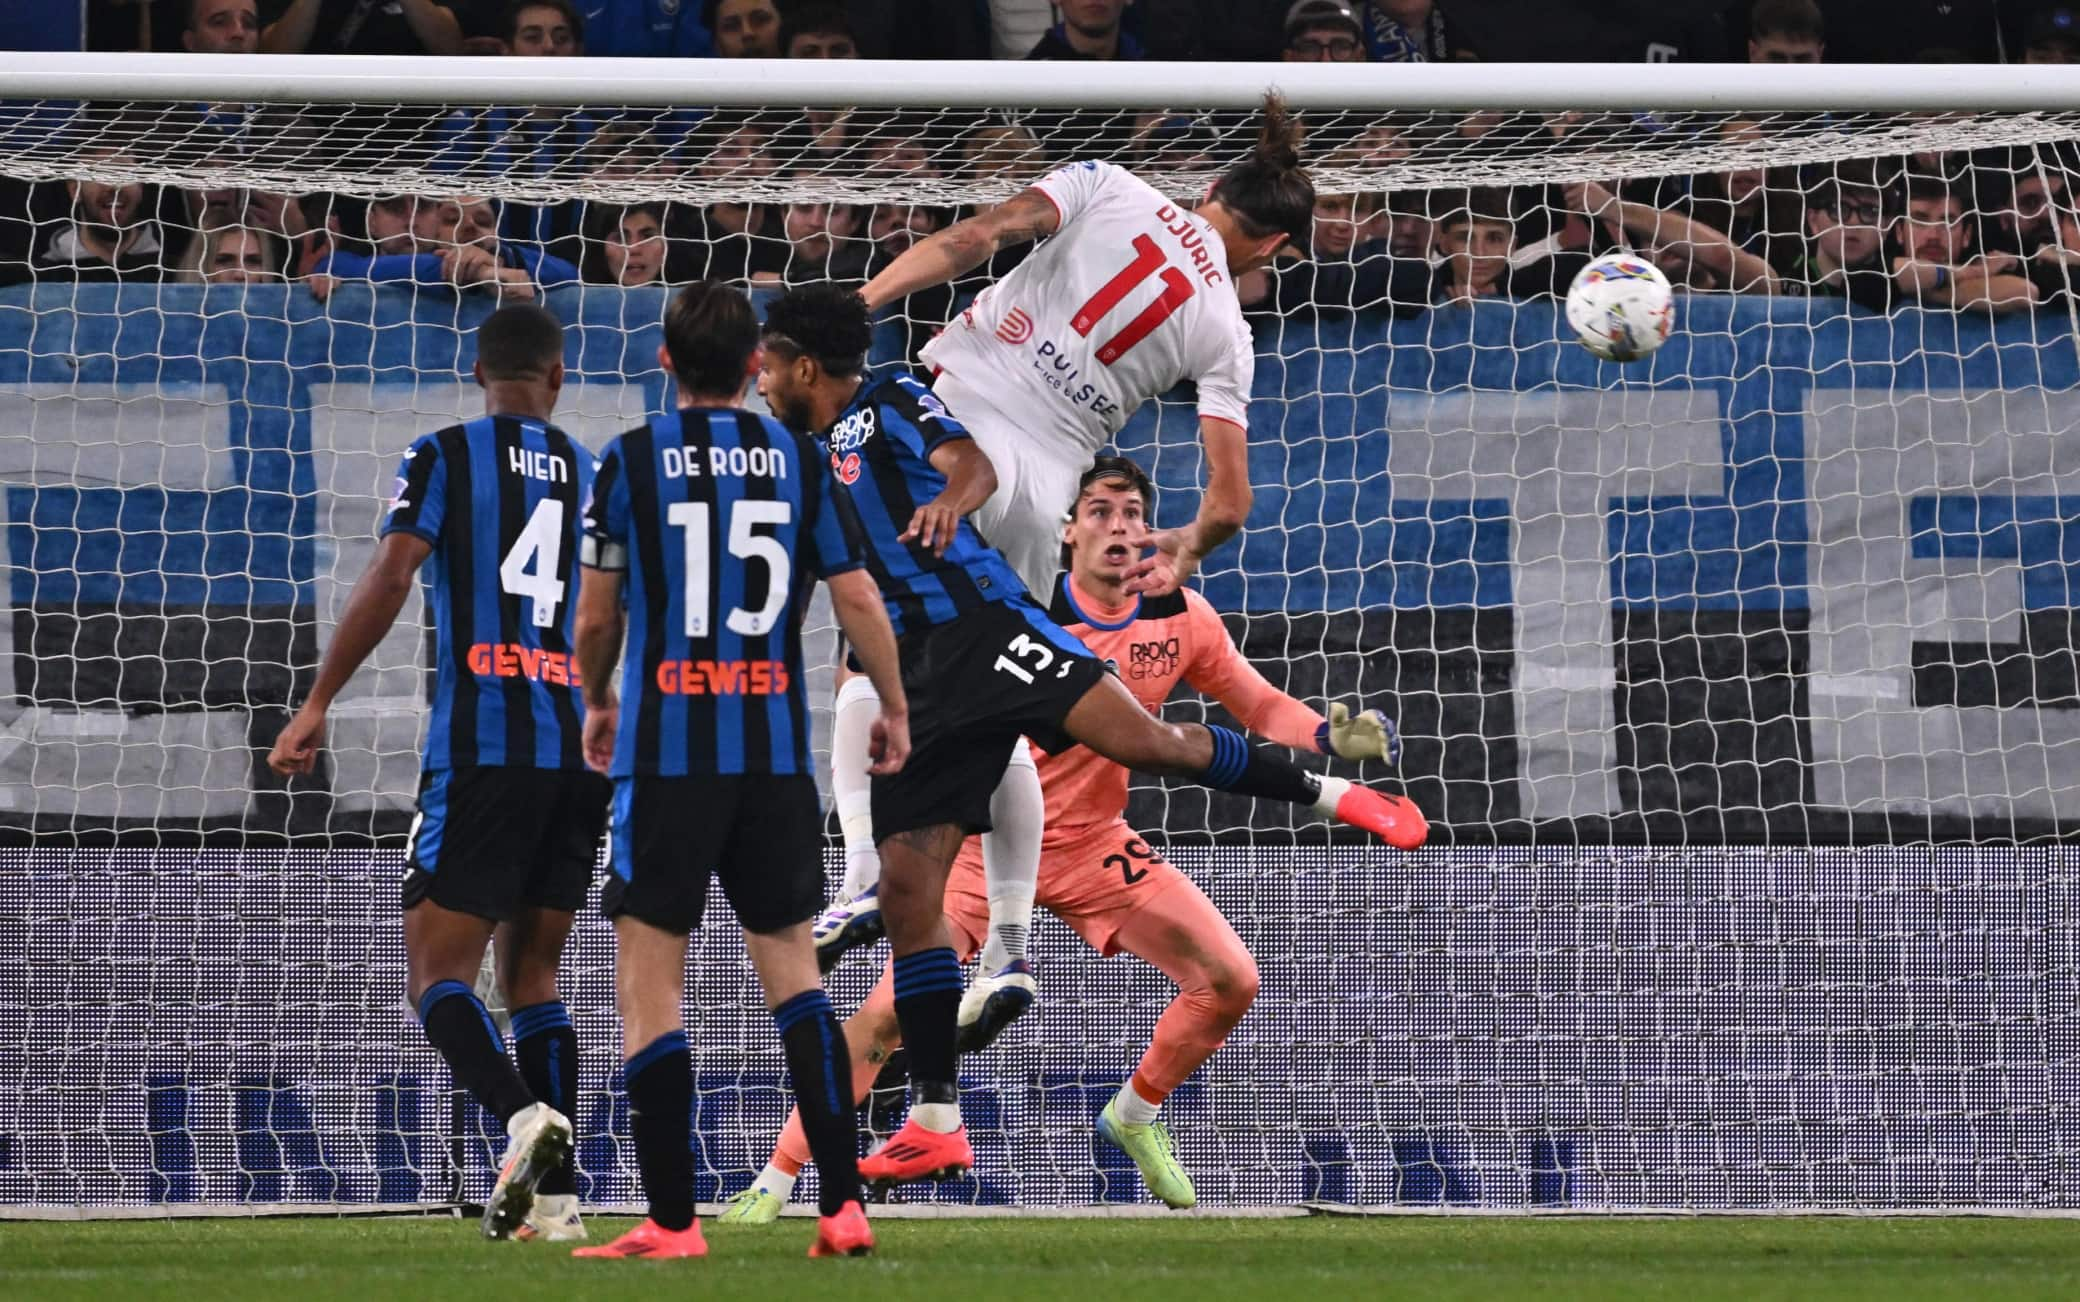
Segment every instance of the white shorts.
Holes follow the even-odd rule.
[[[1092,454],[1075,444],[1031,432],[1004,415],[976,390],[943,371],[933,382],[934,391],[991,460],[999,482],[995,493],[969,517],[988,543],[1002,553],[1043,608],[1050,603],[1060,569],[1063,526],[1073,508],[1080,478],[1093,462]]]

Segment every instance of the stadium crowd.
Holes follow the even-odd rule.
[[[1075,157],[1098,155],[1159,173],[1190,173],[1214,166],[1224,141],[1213,121],[1187,114],[1073,115],[1063,121],[830,111],[639,115],[493,108],[405,122],[393,112],[372,135],[457,178],[454,191],[367,199],[235,189],[184,192],[95,181],[0,183],[0,283],[72,281],[303,282],[320,301],[342,282],[365,281],[520,299],[569,283],[635,286],[712,278],[755,286],[862,280],[960,213],[920,204],[502,202],[470,191],[472,178],[507,174],[761,182],[836,172],[926,181],[1026,180]],[[1465,300],[1556,295],[1593,256],[1628,246],[1652,257],[1684,292],[1835,296],[1881,312],[1901,303],[2007,313],[2068,304],[2068,267],[2080,257],[2080,218],[2067,194],[2080,149],[2044,145],[1549,186],[1321,194],[1310,246],[1240,286],[1255,313],[1382,312],[1405,316]],[[1483,58],[1506,0],[1297,0],[1285,6],[1117,0],[861,3],[803,0],[163,0],[102,15],[101,44],[114,29],[163,48],[194,51],[855,58],[872,55],[1122,59],[1220,54],[1263,59],[1395,62]],[[1687,16],[1658,57],[1711,57],[1742,50],[1752,62],[1816,63],[1836,56],[2061,63],[2080,55],[2080,16],[2069,9],[1904,4],[1882,22],[1859,0],[1748,0],[1723,12],[1672,3]],[[1379,168],[1439,155],[1567,142],[1577,132],[1738,148],[1815,123],[1764,117],[1676,121],[1639,114],[1617,129],[1576,116],[1485,113],[1446,123],[1388,118],[1318,127],[1310,155],[1326,167]],[[200,105],[97,137],[104,160],[188,151],[206,163],[269,153],[268,109]],[[904,311],[922,341],[965,291],[1008,269],[1000,262]],[[1173,27],[1227,34],[1184,40]]]

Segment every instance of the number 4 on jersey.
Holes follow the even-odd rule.
[[[567,585],[559,578],[565,514],[564,502],[545,497],[532,513],[499,566],[501,588],[506,594],[530,599],[530,621],[537,629],[555,626],[558,608],[564,600]]]
[[[1195,287],[1182,270],[1167,264],[1162,251],[1152,238],[1144,234],[1133,237],[1134,259],[1081,306],[1071,318],[1071,327],[1079,336],[1088,337],[1099,320],[1111,312],[1137,285],[1159,271],[1164,288],[1163,293],[1097,349],[1096,359],[1109,366],[1138,344],[1195,295]]]

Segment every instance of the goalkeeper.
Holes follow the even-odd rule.
[[[1151,1193],[1172,1208],[1190,1207],[1196,1199],[1191,1179],[1178,1162],[1159,1111],[1167,1096],[1216,1051],[1253,1002],[1258,982],[1256,964],[1232,927],[1195,883],[1161,857],[1124,819],[1128,770],[1079,746],[1037,761],[1045,805],[1037,899],[1101,954],[1132,953],[1162,970],[1178,987],[1135,1071],[1096,1119],[1097,1133],[1132,1157]],[[1226,706],[1250,731],[1282,744],[1354,760],[1399,760],[1394,724],[1378,711],[1332,706],[1329,719],[1275,689],[1246,661],[1205,599],[1192,590],[1141,598],[1126,593],[1127,576],[1139,553],[1129,540],[1146,536],[1154,487],[1139,465],[1122,457],[1100,457],[1084,475],[1065,535],[1069,572],[1056,582],[1051,616],[1099,656],[1111,661],[1137,699],[1153,713],[1181,682]],[[809,1154],[799,1120],[791,1115],[769,1165],[724,1213],[724,1222],[763,1223],[778,1217]],[[863,1100],[900,1036],[888,973],[846,1025],[855,1093]],[[947,922],[964,957],[975,954],[990,918],[980,837],[969,837],[952,869],[944,899]]]

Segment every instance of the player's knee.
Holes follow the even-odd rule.
[[[1211,965],[1206,974],[1206,983],[1214,1012],[1226,1026],[1232,1026],[1244,1016],[1252,1005],[1259,989],[1259,973],[1255,961],[1248,954],[1241,954],[1230,960],[1218,961]]]
[[[544,965],[528,961],[515,962],[513,969],[501,974],[501,990],[507,1009],[519,1009],[558,1000],[560,996],[557,985],[557,969],[555,964]]]

